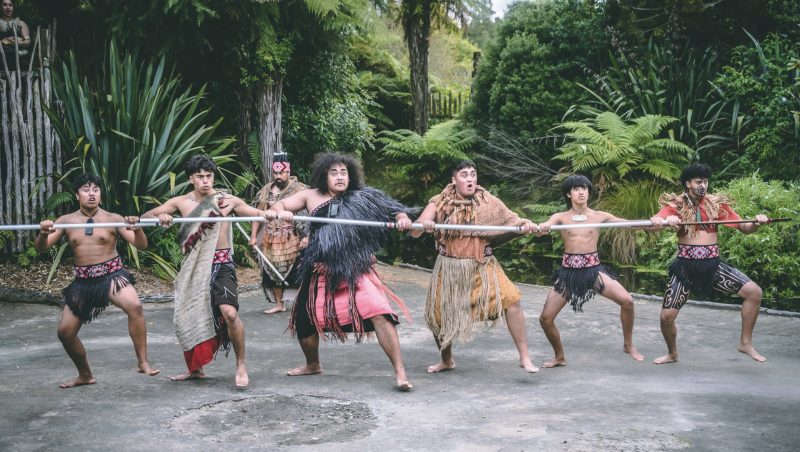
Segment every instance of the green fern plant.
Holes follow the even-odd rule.
[[[567,131],[564,136],[570,141],[559,148],[559,152],[553,159],[567,162],[566,167],[561,170],[562,176],[578,172],[589,173],[601,195],[607,189],[628,181],[650,178],[663,182],[673,182],[679,175],[681,166],[694,156],[693,150],[686,145],[671,138],[660,138],[670,124],[677,120],[671,116],[647,115],[627,121],[612,112],[602,112],[592,119],[575,122],[564,122],[555,128]]]
[[[384,131],[379,134],[377,140],[383,147],[380,152],[384,160],[392,163],[391,172],[402,176],[394,180],[389,189],[392,193],[404,200],[411,200],[416,192],[424,197],[430,194],[430,190],[438,190],[450,180],[450,170],[458,161],[471,159],[467,152],[477,141],[477,136],[472,129],[464,129],[459,120],[451,120],[432,126],[423,137],[410,130]],[[420,186],[424,191],[419,193]],[[421,199],[413,199],[416,203]]]

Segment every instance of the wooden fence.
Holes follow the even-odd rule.
[[[455,91],[451,90],[438,88],[430,92],[430,118],[436,120],[447,120],[455,117],[461,114],[464,105],[468,97],[460,91]]]
[[[6,224],[39,223],[45,201],[57,189],[51,176],[62,169],[62,154],[59,141],[47,115],[42,107],[53,105],[50,64],[53,60],[55,48],[55,25],[51,28],[38,28],[28,54],[21,57],[14,51],[0,53],[0,163],[0,222]],[[5,248],[0,251],[15,252],[25,249],[32,234],[27,232],[17,234],[7,241]]]

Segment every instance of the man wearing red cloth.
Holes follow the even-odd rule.
[[[676,257],[669,266],[669,280],[665,294],[660,317],[661,330],[668,348],[668,354],[655,359],[654,364],[672,363],[678,360],[675,320],[691,292],[704,297],[712,289],[725,294],[737,294],[743,298],[741,311],[742,323],[741,335],[737,350],[760,362],[767,360],[752,346],[752,336],[762,298],[762,289],[742,272],[721,260],[717,237],[717,224],[681,226],[680,222],[695,222],[719,220],[741,220],[730,206],[731,202],[726,196],[708,194],[709,179],[712,173],[708,164],[694,163],[683,169],[680,180],[685,192],[678,194],[663,194],[659,200],[662,209],[651,219],[656,226],[666,219],[678,232],[678,251]],[[766,215],[756,215],[756,223],[724,224],[747,234],[757,231],[760,223],[768,222]]]
[[[227,223],[183,223],[177,238],[185,257],[175,283],[175,306],[174,323],[179,343],[183,349],[188,371],[171,379],[180,380],[205,378],[203,366],[210,362],[219,350],[229,351],[232,345],[236,358],[236,372],[235,383],[237,387],[246,387],[249,383],[245,362],[244,326],[238,314],[238,287],[232,253],[231,225]],[[194,188],[191,193],[171,198],[163,204],[145,213],[143,217],[158,217],[160,224],[166,228],[172,223],[174,211],[179,211],[183,217],[208,217],[227,216],[232,213],[242,216],[264,216],[265,212],[250,206],[241,199],[213,188],[216,163],[207,156],[194,156],[185,163],[185,172]]]
[[[404,370],[396,326],[398,318],[391,306],[390,299],[409,317],[405,305],[382,282],[374,268],[375,254],[385,243],[388,233],[386,228],[332,224],[312,223],[309,243],[304,252],[300,270],[302,282],[293,310],[289,328],[297,334],[307,365],[290,370],[287,375],[293,376],[317,374],[322,371],[319,358],[319,344],[320,336],[338,339],[344,342],[348,333],[353,333],[359,342],[366,333],[374,331],[380,344],[392,363],[397,390],[407,391],[412,388]],[[311,180],[312,187],[276,203],[267,212],[267,219],[279,218],[291,222],[294,213],[307,208],[311,216],[389,222],[395,222],[398,230],[410,229],[409,209],[382,192],[363,185],[363,174],[357,161],[351,157],[335,154],[320,154],[314,162]]]

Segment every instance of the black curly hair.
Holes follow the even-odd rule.
[[[195,155],[186,161],[184,165],[184,170],[187,177],[197,173],[203,170],[215,173],[217,166],[215,162],[209,157],[204,155]]]
[[[686,182],[696,178],[707,179],[712,176],[712,171],[710,166],[704,163],[695,162],[685,167],[682,171],[680,176],[680,180],[681,184],[684,189],[686,188]]]

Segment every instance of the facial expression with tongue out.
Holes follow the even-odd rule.
[[[696,201],[700,201],[707,193],[709,182],[708,178],[701,178],[697,177],[685,182],[686,190],[689,195],[692,199]]]

